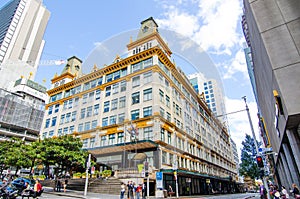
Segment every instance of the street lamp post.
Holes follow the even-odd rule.
[[[257,143],[255,134],[251,118],[248,106],[246,100],[246,96],[242,97],[244,100],[246,107],[246,109],[250,125],[253,138],[254,138],[254,142],[256,150],[256,154],[258,155],[259,153],[259,149]],[[269,192],[269,190],[267,182],[265,176],[262,177],[262,178],[264,186],[267,192],[267,198],[270,199],[271,199]]]

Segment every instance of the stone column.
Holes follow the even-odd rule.
[[[298,171],[295,166],[294,162],[292,158],[293,154],[291,154],[287,144],[285,143],[283,143],[282,146],[285,156],[284,157],[287,164],[284,168],[288,171],[288,170],[290,171],[290,175],[287,176],[290,183],[296,182],[297,183],[299,182],[298,179],[297,175]]]
[[[290,144],[291,152],[292,157],[294,158],[294,162],[297,164],[293,165],[297,167],[298,168],[294,170],[300,172],[300,163],[299,165],[300,159],[300,140],[299,135],[296,130],[297,129],[287,129],[286,132],[289,144]],[[299,185],[300,181],[299,177],[300,179],[299,173],[294,173],[293,180],[294,180],[293,182]]]

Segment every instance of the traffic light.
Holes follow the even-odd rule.
[[[145,173],[145,177],[148,177],[149,176],[149,172],[147,170]]]
[[[259,168],[263,168],[264,166],[263,160],[261,156],[257,156],[256,158],[257,164]]]

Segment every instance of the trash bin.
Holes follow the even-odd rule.
[[[164,189],[163,192],[164,198],[167,198],[168,197],[168,193],[166,189]]]

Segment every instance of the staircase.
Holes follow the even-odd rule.
[[[88,191],[90,192],[106,194],[111,194],[116,195],[120,194],[121,186],[121,181],[116,178],[112,177],[111,177],[107,179],[94,178],[90,178],[89,181]],[[67,189],[69,190],[84,191],[86,178],[81,178],[79,179],[68,179],[68,184]],[[55,180],[45,180],[41,182],[43,186],[52,187],[54,187]],[[61,181],[64,182],[63,178]],[[63,191],[63,187],[61,190]]]

